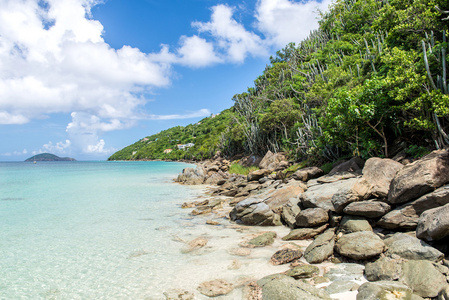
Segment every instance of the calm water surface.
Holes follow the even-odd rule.
[[[173,285],[173,273],[186,266],[180,250],[181,245],[176,239],[185,226],[187,213],[180,208],[181,203],[198,195],[201,190],[172,183],[172,179],[188,165],[177,163],[153,162],[61,162],[15,163],[7,162],[0,165],[0,299],[159,299],[163,291]]]

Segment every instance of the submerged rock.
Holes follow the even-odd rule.
[[[167,300],[193,300],[195,299],[195,295],[192,293],[191,292],[179,289],[174,289],[163,293],[166,299]]]
[[[184,253],[188,253],[198,249],[202,248],[207,245],[208,241],[207,239],[202,237],[199,237],[195,239],[187,243],[187,244],[181,251]]]
[[[310,278],[315,276],[319,274],[319,268],[315,266],[306,264],[304,264],[292,268],[284,273],[286,275],[292,277],[296,279],[306,278]]]
[[[233,285],[225,280],[221,279],[216,279],[218,280],[214,280],[201,283],[197,288],[200,293],[209,297],[214,297],[222,295],[226,295],[233,291],[234,287]]]
[[[251,248],[258,247],[262,247],[270,245],[274,243],[274,238],[278,235],[274,232],[264,232],[258,236],[254,238],[253,238],[246,243],[246,246]]]
[[[276,252],[271,258],[271,262],[275,265],[279,265],[289,263],[302,257],[303,253],[302,252],[298,250],[288,249],[284,249]]]
[[[407,300],[411,299],[412,295],[412,290],[407,286],[403,284],[396,281],[378,281],[376,282],[369,282],[362,284],[358,290],[357,300],[388,300],[392,299],[399,300]]]

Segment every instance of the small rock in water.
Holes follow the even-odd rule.
[[[228,267],[229,270],[236,270],[240,269],[242,265],[240,261],[236,260],[233,260],[233,262]]]
[[[191,252],[195,250],[199,249],[207,245],[208,241],[207,239],[202,237],[199,237],[187,243],[186,247],[182,249],[182,252],[185,253]]]
[[[319,268],[315,266],[306,264],[305,264],[293,268],[285,272],[284,274],[288,276],[292,277],[296,279],[306,278],[310,278],[314,276],[319,274]]]
[[[262,247],[270,245],[274,243],[274,238],[278,235],[274,232],[264,232],[258,236],[254,238],[253,238],[246,243],[243,243],[243,246],[251,248],[258,247]]]
[[[262,299],[262,288],[258,285],[256,281],[253,281],[244,286],[243,291],[243,299],[248,300],[258,300]]]
[[[273,265],[279,265],[288,263],[298,259],[302,257],[303,253],[298,250],[285,249],[277,251],[271,258],[271,261]]]
[[[209,297],[214,297],[222,295],[226,295],[230,293],[234,288],[233,285],[225,280],[221,279],[216,279],[218,280],[214,280],[201,283],[197,288],[200,293]]]
[[[228,253],[232,255],[239,256],[247,256],[251,254],[251,250],[247,248],[233,248],[229,250],[228,249]]]
[[[179,289],[174,289],[163,293],[166,298],[166,300],[194,300],[195,298],[194,294],[188,291],[183,290]]]
[[[206,220],[206,224],[209,225],[216,225],[214,226],[221,224],[219,222],[211,220]]]

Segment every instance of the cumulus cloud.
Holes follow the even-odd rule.
[[[204,39],[197,36],[188,37],[182,36],[180,40],[181,47],[178,50],[179,58],[178,62],[181,64],[196,68],[197,67],[202,67],[209,66],[215,63],[224,61],[218,57],[215,53],[213,44],[208,42]]]
[[[34,154],[43,153],[47,153],[47,152],[51,153],[62,154],[66,154],[68,149],[70,149],[71,143],[71,141],[70,140],[66,140],[63,142],[57,142],[55,145],[54,143],[50,141],[46,144],[44,144],[40,150],[36,152],[36,151],[32,153]]]
[[[318,10],[325,11],[331,3],[331,0],[316,1],[318,0],[306,1],[278,0],[258,0],[256,7],[257,28],[267,37],[267,42],[278,47],[283,47],[291,42],[298,43],[307,37],[311,30],[318,28]]]
[[[199,32],[207,32],[216,40],[216,44],[228,61],[237,62],[241,63],[249,55],[265,55],[268,53],[265,45],[261,37],[254,33],[246,30],[244,26],[236,21],[233,17],[234,12],[232,7],[225,5],[217,5],[212,8],[211,22],[193,22],[192,26],[198,29]]]

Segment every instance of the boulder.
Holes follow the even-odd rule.
[[[348,215],[343,217],[339,225],[339,232],[345,233],[345,234],[354,232],[363,231],[373,231],[371,226],[367,220],[365,218],[357,216],[348,216]]]
[[[343,281],[337,281],[333,282],[324,289],[331,295],[334,294],[341,293],[349,291],[353,291],[357,290],[360,286],[356,283],[352,281],[345,281],[341,280]]]
[[[424,195],[413,201],[404,205],[400,206],[388,213],[379,220],[377,224],[379,226],[388,229],[396,229],[411,230],[415,229],[418,223],[418,220],[422,213],[430,209],[439,207],[449,203],[449,185],[445,185],[428,194]]]
[[[302,257],[303,253],[302,252],[298,250],[288,249],[282,249],[273,254],[271,258],[271,263],[274,265],[279,265],[289,263]]]
[[[249,182],[253,181],[257,181],[269,174],[271,173],[267,170],[260,169],[250,172],[247,176],[247,181]]]
[[[215,185],[225,179],[221,171],[216,173],[215,173],[205,179],[204,183],[210,185]]]
[[[352,179],[342,180],[325,184],[320,184],[309,187],[300,197],[300,200],[303,206],[307,208],[321,208],[327,211],[334,211],[334,206],[331,200],[333,196],[339,192],[344,188],[347,188],[353,186],[357,180],[356,178],[350,178]]]
[[[383,159],[374,157],[367,160],[363,169],[362,173],[363,175],[359,184],[363,184],[367,186],[368,190],[368,194],[373,197],[380,198],[387,198],[391,182],[398,171],[404,168],[402,164],[391,159]]]
[[[375,234],[371,231],[361,231],[347,234],[346,234],[339,238],[336,243],[334,248],[340,255],[348,257],[352,259],[358,260],[362,260],[375,257],[381,254],[385,249],[385,243]]]
[[[297,266],[285,272],[284,274],[288,276],[292,277],[296,279],[309,278],[313,277],[319,274],[320,271],[318,267],[316,266],[306,264],[302,264],[302,265]]]
[[[187,168],[183,169],[182,173],[179,175],[175,181],[181,183],[188,185],[196,185],[203,184],[205,178],[201,167],[197,167],[197,171],[192,168]]]
[[[301,228],[292,230],[288,235],[282,238],[282,240],[286,241],[293,240],[301,240],[310,239],[321,233],[326,229],[328,225],[326,224],[319,227],[311,228]]]
[[[406,300],[412,299],[412,290],[407,286],[399,282],[395,281],[378,281],[376,282],[367,282],[363,284],[359,287],[358,292],[356,299],[359,300],[385,300],[389,299]]]
[[[352,263],[340,263],[333,266],[323,277],[327,278],[332,281],[347,281],[356,280],[358,281],[363,280],[364,266],[360,264]]]
[[[321,208],[309,208],[299,212],[296,217],[296,225],[299,227],[312,227],[322,225],[326,223],[329,219],[328,212]]]
[[[383,216],[391,210],[391,206],[384,202],[378,201],[369,200],[365,201],[360,201],[351,203],[344,208],[343,211],[345,214],[365,217],[368,218],[377,218]]]
[[[403,259],[395,259],[388,257],[383,257],[371,263],[367,263],[365,266],[365,274],[366,278],[370,281],[375,281],[384,280],[393,281],[399,279],[402,273],[402,267]]]
[[[216,297],[222,295],[226,295],[233,291],[234,288],[232,284],[222,279],[217,279],[219,280],[214,280],[201,283],[198,287],[197,289],[200,293],[209,297]]]
[[[444,254],[438,250],[432,247],[425,242],[418,239],[407,234],[401,233],[397,233],[384,240],[385,244],[387,245],[388,249],[385,254],[386,255],[391,257],[396,255],[405,259],[416,260],[427,260],[436,262],[444,258]]]
[[[297,200],[290,200],[297,198],[304,190],[298,185],[289,185],[284,188],[275,190],[274,191],[270,190],[262,194],[248,198],[236,204],[230,214],[231,220],[247,225],[271,226],[276,225],[281,225],[280,216],[283,210],[283,206],[292,202],[297,202]]]
[[[434,190],[449,182],[449,149],[437,150],[419,160],[405,166],[400,170],[398,172],[391,183],[388,198],[388,202],[394,204],[398,204],[407,202],[413,200]]]
[[[243,157],[243,158],[239,160],[238,164],[243,165],[241,166],[245,167],[259,166],[259,164],[262,159],[260,156],[256,155],[249,155],[251,156]]]
[[[286,160],[285,155],[281,153],[277,153],[275,154],[270,151],[269,150],[260,162],[259,165],[260,170],[261,169],[272,170],[276,170],[281,162]]]
[[[342,187],[337,193],[332,196],[331,201],[334,208],[334,211],[338,213],[342,213],[344,209],[348,204],[361,200],[365,198],[368,191],[366,186],[358,184],[360,180],[359,178],[354,184]]]
[[[293,179],[298,180],[305,182],[309,181],[308,180],[317,178],[323,175],[325,175],[324,174],[323,170],[317,167],[308,167],[296,171],[292,176]]]
[[[412,260],[402,263],[402,275],[399,280],[404,283],[411,288],[412,288],[413,292],[422,297],[436,297],[441,290],[445,288],[448,284],[446,280],[446,276],[440,273],[431,262],[424,260]]]
[[[291,201],[290,199],[289,203],[286,203],[286,205],[282,207],[281,216],[281,218],[285,223],[288,227],[293,228],[295,227],[296,221],[296,217],[300,212],[301,210],[297,204],[297,200]]]
[[[317,237],[306,249],[304,253],[304,257],[308,263],[321,263],[332,255],[335,243],[335,238],[334,229],[329,229]]]
[[[356,173],[357,172],[361,172],[364,166],[365,162],[364,160],[359,157],[354,157],[349,160],[341,163],[334,167],[329,173],[329,175],[332,175],[337,173],[346,172],[352,172]]]
[[[428,210],[423,213],[419,218],[416,233],[417,237],[428,241],[439,240],[449,235],[449,204],[444,205],[444,206]]]
[[[285,275],[279,274],[274,275],[270,275],[259,280],[257,283],[262,289],[262,299],[270,299],[285,300],[296,299],[319,300],[331,300],[329,294],[325,291],[321,289],[316,288],[309,284]]]
[[[325,175],[316,179],[308,181],[307,183],[308,187],[309,185],[324,184],[353,178],[357,178],[361,175],[355,173],[347,172],[340,172],[342,173],[338,173],[331,175]]]

